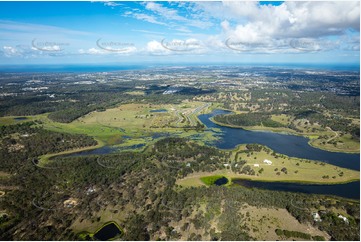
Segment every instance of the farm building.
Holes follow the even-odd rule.
[[[347,218],[346,217],[339,214],[338,217],[338,218],[342,219],[345,223],[348,223],[349,222]]]

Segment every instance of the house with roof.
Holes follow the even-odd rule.
[[[271,161],[267,159],[266,158],[263,162],[268,165],[272,165],[272,161]]]
[[[322,220],[319,214],[317,213],[319,212],[313,212],[312,215],[314,221],[317,222],[321,222]]]
[[[348,224],[349,223],[348,219],[344,216],[340,214],[339,213],[338,218],[339,218],[343,220],[344,222]]]

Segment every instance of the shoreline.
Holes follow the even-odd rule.
[[[43,168],[43,166],[52,161],[50,160],[58,156],[70,154],[79,152],[97,149],[102,147],[106,144],[102,141],[93,137],[98,143],[98,144],[94,146],[90,146],[68,150],[56,153],[47,154],[39,156],[39,162],[37,165],[38,167]]]
[[[230,186],[234,185],[234,180],[242,180],[258,182],[271,183],[290,183],[304,185],[339,185],[346,184],[354,182],[360,182],[360,179],[353,179],[342,181],[338,181],[332,182],[328,181],[322,182],[324,181],[318,181],[296,180],[285,180],[267,179],[255,177],[250,177],[249,175],[235,174],[227,174],[221,171],[219,173],[209,174],[208,175],[204,174],[190,174],[190,177],[186,177],[182,178],[177,181],[177,184],[186,187],[190,187],[193,185],[188,185],[182,184],[182,181],[191,180],[199,180],[200,184],[204,185],[205,186],[209,186],[205,184],[204,184],[201,179],[202,177],[213,176],[221,176],[226,177],[229,181],[226,185],[227,187]],[[195,186],[198,184],[194,184]]]
[[[268,132],[281,134],[290,135],[295,135],[303,137],[308,139],[308,144],[314,148],[320,149],[325,151],[337,153],[356,154],[360,154],[360,150],[356,151],[343,151],[325,148],[325,147],[314,145],[312,141],[313,139],[309,137],[310,135],[298,133],[298,132],[290,130],[278,130],[277,128],[273,128],[267,127],[262,128],[259,126],[248,126],[250,127],[226,124],[218,122],[214,120],[214,116],[208,119],[214,123],[220,126],[231,128],[241,129],[249,131]],[[318,134],[313,134],[316,135]]]

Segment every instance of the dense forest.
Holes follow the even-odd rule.
[[[238,114],[218,115],[213,118],[217,122],[229,125],[240,126],[256,126],[277,127],[285,127],[282,124],[271,119],[271,115],[263,113],[250,113],[246,114]]]
[[[96,145],[98,143],[92,138],[85,135],[79,135],[60,133],[45,130],[39,126],[39,122],[36,123],[32,122],[26,122],[20,124],[4,126],[0,126],[0,160],[2,161],[0,164],[0,170],[8,172],[16,172],[23,164],[35,159],[37,161],[38,156],[50,153],[54,153],[77,148]]]

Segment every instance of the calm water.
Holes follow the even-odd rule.
[[[122,233],[119,229],[114,223],[111,223],[105,226],[101,229],[95,234],[94,235],[95,238],[99,240],[104,241],[112,239],[118,235],[119,235]]]
[[[308,144],[308,139],[301,136],[282,134],[270,132],[254,131],[248,131],[243,129],[226,127],[215,124],[209,118],[219,114],[226,114],[231,112],[223,110],[215,110],[210,114],[203,114],[198,116],[201,121],[209,128],[219,128],[222,132],[216,135],[220,138],[217,142],[209,144],[222,149],[232,149],[241,144],[258,143],[267,146],[276,152],[293,157],[322,161],[331,164],[355,170],[360,170],[360,154],[351,154],[325,151],[313,147]]]
[[[27,117],[17,117],[12,119],[16,120],[14,121],[20,121],[27,120]]]
[[[158,109],[156,110],[150,110],[151,113],[164,113],[168,111],[165,109]]]
[[[62,155],[62,157],[75,157],[79,156],[98,155],[103,155],[107,154],[116,153],[123,150],[128,150],[141,148],[145,146],[145,144],[138,144],[136,145],[120,147],[104,146],[100,148],[73,153],[65,155]]]
[[[235,184],[250,188],[257,188],[271,190],[293,192],[298,192],[312,194],[334,195],[354,199],[360,199],[360,182],[356,181],[357,182],[352,182],[345,184],[326,185],[304,184],[297,183],[275,182],[266,182],[256,181],[237,179],[232,179],[232,182]]]
[[[224,177],[217,179],[214,183],[215,185],[220,186],[224,185],[228,183],[228,179],[225,177]]]
[[[360,170],[360,154],[353,154],[330,152],[314,148],[308,144],[308,139],[300,136],[281,134],[269,132],[253,131],[249,131],[238,128],[231,128],[217,125],[210,120],[214,115],[231,113],[229,111],[219,110],[215,110],[210,114],[204,114],[197,117],[209,128],[219,128],[222,132],[216,133],[220,140],[210,144],[222,149],[231,149],[240,144],[255,143],[265,145],[279,153],[294,157],[323,161],[338,166],[356,170]],[[360,199],[360,182],[356,181],[345,184],[325,185],[315,185],[295,183],[277,182],[264,182],[245,180],[238,180],[234,179],[233,183],[252,188],[252,187],[271,190],[294,192],[312,193],[317,194],[334,195],[349,198]]]
[[[145,65],[123,65],[119,64],[109,65],[102,65],[92,64],[82,65],[78,64],[70,65],[53,65],[0,65],[0,72],[32,72],[53,73],[80,72],[88,73],[91,72],[110,72],[114,71],[135,70],[141,70],[149,67]]]

